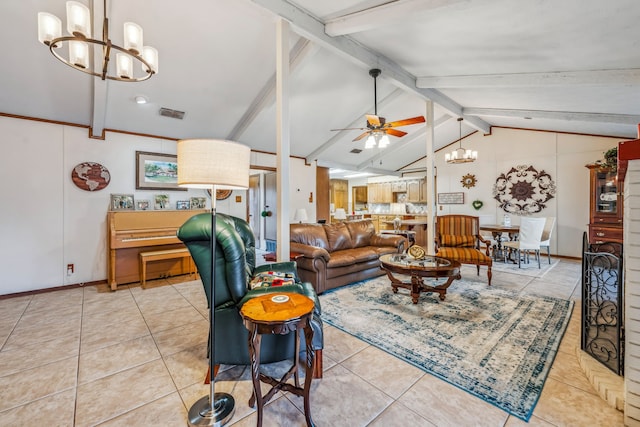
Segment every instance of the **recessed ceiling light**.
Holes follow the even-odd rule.
[[[136,96],[135,98],[135,102],[138,104],[145,104],[147,103],[147,99],[143,96]]]

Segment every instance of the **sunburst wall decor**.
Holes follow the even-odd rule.
[[[506,173],[501,174],[497,179],[493,189],[493,197],[499,202],[499,206],[506,212],[518,215],[528,215],[537,213],[546,208],[546,203],[555,196],[556,186],[550,175],[543,170],[537,171],[533,166],[527,165],[520,165],[513,167]]]

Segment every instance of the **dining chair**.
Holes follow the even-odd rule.
[[[550,254],[550,240],[554,226],[556,218],[554,217],[546,217],[546,219],[541,239],[540,248],[546,247],[547,251],[549,265],[551,263]]]
[[[505,242],[504,241],[503,246],[517,252],[518,260],[518,267],[521,268],[522,255],[525,255],[527,262],[528,260],[529,251],[534,251],[538,264],[538,268],[541,268],[540,263],[540,249],[541,239],[546,219],[543,217],[539,218],[521,217],[518,240]],[[505,263],[506,261],[506,251],[505,252]]]

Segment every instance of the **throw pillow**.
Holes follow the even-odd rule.
[[[295,279],[293,274],[289,273],[285,273],[270,271],[259,273],[252,278],[249,284],[250,289],[252,290],[257,288],[272,287],[287,285],[291,285],[295,283]]]

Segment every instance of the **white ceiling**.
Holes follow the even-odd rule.
[[[364,141],[352,142],[360,131],[335,132],[330,129],[364,126],[364,114],[374,112],[373,81],[367,70],[380,67],[382,74],[378,81],[378,114],[390,121],[426,114],[426,98],[435,101],[435,148],[443,147],[459,138],[457,116],[463,116],[463,134],[490,131],[491,126],[499,126],[635,138],[640,116],[640,3],[635,0],[533,0],[521,3],[510,0],[400,0],[396,1],[310,0],[190,0],[181,2],[164,0],[114,0],[107,2],[111,41],[122,44],[122,24],[130,20],[143,26],[145,44],[159,49],[159,73],[141,84],[105,81],[77,72],[57,61],[37,39],[37,12],[48,11],[66,21],[64,0],[1,0],[0,5],[0,37],[6,41],[0,73],[0,113],[88,125],[99,135],[104,128],[175,138],[204,137],[235,139],[261,151],[276,152],[275,74],[276,70],[276,23],[281,16],[291,23],[290,132],[291,154],[352,170],[395,171],[426,155],[425,124],[400,128],[410,134],[394,141],[388,149],[349,153],[354,148],[364,149]],[[102,31],[102,0],[84,0],[94,11],[94,31]],[[182,121],[158,115],[160,106],[186,112]],[[150,101],[142,106],[133,101],[140,94]]]

